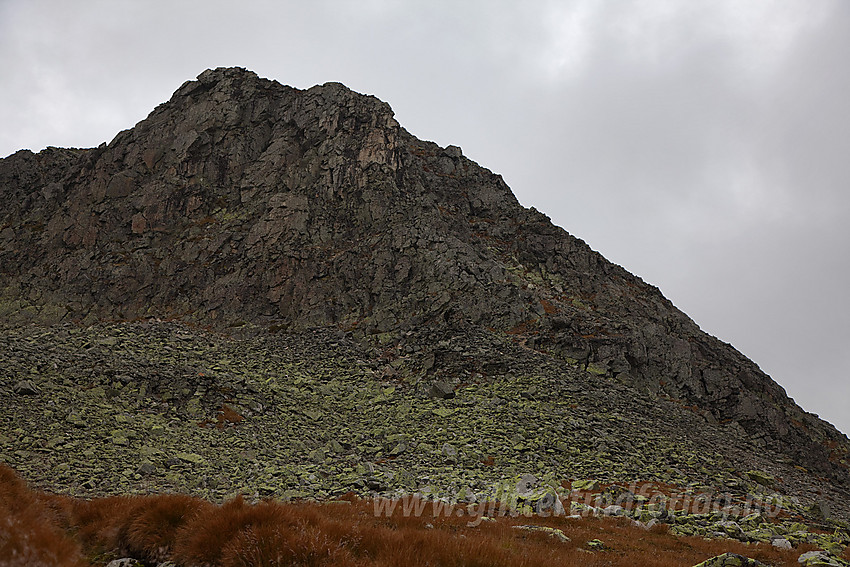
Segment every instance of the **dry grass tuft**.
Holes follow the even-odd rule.
[[[220,564],[226,548],[241,533],[251,528],[279,524],[285,520],[282,508],[265,502],[253,506],[246,504],[240,496],[216,508],[214,513],[198,514],[193,520],[182,527],[177,535],[178,540],[174,550],[174,559],[188,565]]]
[[[88,551],[90,555],[94,554],[98,555],[113,552],[120,554],[127,549],[128,525],[139,502],[138,498],[118,497],[108,497],[89,501],[85,500],[75,500],[70,521],[76,532],[76,537]]]
[[[210,503],[183,495],[174,494],[145,497],[135,509],[126,531],[126,547],[131,556],[150,562],[162,562],[170,556],[176,544],[179,530],[195,517],[209,514],[215,507]]]
[[[0,567],[82,567],[86,564],[82,557],[80,546],[68,536],[60,526],[60,502],[56,501],[53,507],[49,498],[40,498],[30,491],[9,467],[0,465]]]

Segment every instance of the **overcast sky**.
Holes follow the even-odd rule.
[[[798,403],[850,434],[850,164],[850,0],[569,0],[557,1],[439,0],[275,1],[151,0],[0,0],[0,156],[48,145],[94,147],[142,119],[182,84],[210,66],[242,66],[299,89],[334,80],[389,102],[402,126],[420,138],[461,146],[468,157],[502,175],[525,206],[533,206],[610,259],[658,287],[706,331],[737,347],[780,383]]]

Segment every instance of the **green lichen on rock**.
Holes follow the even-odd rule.
[[[768,474],[758,471],[753,470],[745,472],[746,476],[755,482],[763,486],[769,487],[773,486],[775,482],[775,478]]]
[[[564,543],[570,542],[570,539],[562,530],[546,526],[528,525],[520,525],[518,526],[513,526],[513,528],[527,531],[543,533],[547,534],[551,538]]]
[[[607,374],[608,370],[607,366],[596,362],[592,362],[587,364],[586,370],[590,373],[596,375],[603,376]]]
[[[850,567],[850,562],[847,561],[827,551],[810,551],[802,554],[799,558],[799,563],[805,567]]]
[[[764,563],[758,561],[738,554],[730,553],[726,553],[711,558],[698,564],[693,567],[766,567]]]
[[[599,482],[595,480],[576,480],[572,482],[571,487],[574,490],[586,490],[590,491],[597,490],[599,486]]]

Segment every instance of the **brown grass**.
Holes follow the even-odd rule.
[[[8,467],[0,466],[0,567],[82,567],[86,564],[82,557],[80,547],[62,528],[62,507],[58,501],[51,505],[50,499],[43,499],[28,490],[24,483]]]
[[[544,310],[547,315],[551,315],[559,313],[561,311],[549,301],[545,299],[541,299],[540,302]]]
[[[183,495],[163,495],[143,498],[135,510],[135,514],[129,521],[125,543],[130,555],[146,561],[161,562],[169,557],[177,542],[179,529],[197,516],[209,515],[215,508],[210,503]]]
[[[579,565],[598,566],[690,567],[710,557],[727,552],[737,553],[774,566],[797,565],[797,557],[811,545],[786,552],[765,544],[749,545],[735,541],[671,536],[664,525],[645,530],[622,518],[585,518],[497,517],[471,525],[467,509],[444,509],[437,503],[411,500],[406,515],[404,504],[398,504],[390,514],[384,507],[389,501],[367,501],[352,497],[337,503],[284,503],[265,501],[251,505],[239,497],[218,506],[182,495],[101,498],[88,501],[31,492],[11,469],[0,465],[0,567],[39,566],[80,567],[105,564],[105,558],[131,556],[152,564],[170,559],[178,566],[265,567],[289,565],[312,566],[448,566],[491,567]],[[552,538],[546,533],[516,528],[527,524],[557,528],[571,539],[566,543]],[[606,545],[603,551],[592,551],[586,542],[598,538]]]
[[[220,407],[217,413],[215,422],[211,420],[207,419],[199,423],[199,426],[206,427],[209,425],[214,425],[217,429],[221,430],[228,426],[235,426],[244,420],[244,417],[229,406],[225,404]]]

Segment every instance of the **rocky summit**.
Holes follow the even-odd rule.
[[[370,494],[426,493],[471,501],[506,478],[589,488],[644,483],[779,505],[788,515],[823,522],[850,518],[850,440],[832,426],[797,406],[775,382],[733,347],[703,332],[654,287],[607,260],[535,210],[522,207],[500,176],[464,157],[460,148],[421,141],[399,126],[388,104],[334,82],[299,91],[240,68],[218,68],[187,82],[142,122],[95,149],[22,150],[0,161],[0,458],[35,486],[78,495],[176,490],[216,499],[240,492],[260,496],[329,498],[347,492]]]

